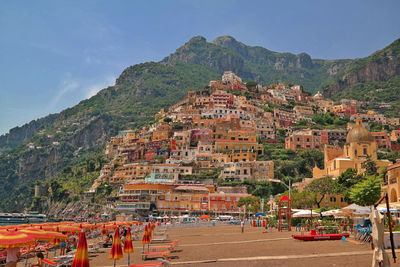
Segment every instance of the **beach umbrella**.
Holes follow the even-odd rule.
[[[147,237],[149,241],[149,243],[152,237],[152,225],[150,222],[148,225]]]
[[[210,216],[208,215],[202,215],[202,217],[201,215],[199,219],[201,220],[206,219],[210,219]]]
[[[124,245],[123,251],[124,253],[128,253],[128,267],[130,264],[130,253],[132,253],[134,252],[131,233],[129,226],[127,229]]]
[[[110,253],[109,258],[114,260],[114,267],[116,264],[116,260],[118,260],[122,258],[123,257],[122,248],[120,237],[119,228],[117,227],[116,226],[115,231],[112,247]]]
[[[71,267],[89,267],[89,263],[88,250],[85,232],[83,231],[81,231],[78,236],[79,240],[78,245],[73,262],[72,263]]]
[[[72,226],[59,226],[58,229],[59,232],[63,232],[78,233],[82,231],[82,229],[78,227]]]
[[[142,239],[143,249],[144,251],[144,247],[145,245],[150,243],[150,241],[148,231],[148,227],[149,226],[145,225],[144,233]]]
[[[67,239],[67,236],[57,232],[46,231],[35,229],[23,229],[21,230],[18,231],[25,234],[32,237],[36,240],[41,241],[52,241],[57,238],[58,239]]]
[[[20,232],[14,231],[10,231],[8,232],[0,232],[0,248],[6,248],[19,247],[32,244],[35,243],[35,239],[32,237]]]
[[[312,212],[309,210],[303,210],[298,212],[297,212],[292,215],[293,218],[303,218],[301,217],[305,218],[313,216],[311,217],[317,217],[321,215],[317,212],[312,211]]]

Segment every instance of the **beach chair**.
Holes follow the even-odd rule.
[[[167,233],[165,236],[153,236],[155,237],[151,239],[151,242],[158,242],[167,241],[169,237]]]
[[[160,246],[151,246],[149,247],[150,251],[155,251],[166,250],[170,250],[171,252],[175,250],[176,244],[174,243],[170,243]]]
[[[57,263],[51,260],[47,259],[43,259],[43,261],[46,267],[47,266],[57,266]]]
[[[143,252],[142,250],[141,257],[142,255],[142,260],[147,260],[149,256],[150,257],[159,258],[163,258],[167,260],[168,260],[168,255],[172,252],[169,250],[165,250],[163,251],[155,251]]]
[[[165,266],[169,266],[170,262],[162,259],[158,259],[159,262],[146,263],[140,264],[132,264],[128,266],[130,267],[154,267]]]
[[[93,244],[88,244],[88,252],[91,253],[95,253],[99,252],[100,249],[103,243],[104,242],[99,241],[101,242],[91,243]]]

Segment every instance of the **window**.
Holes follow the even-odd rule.
[[[364,147],[363,150],[363,154],[366,155],[367,155],[367,148]]]

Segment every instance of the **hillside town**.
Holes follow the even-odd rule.
[[[199,214],[210,213],[215,214],[236,215],[246,211],[238,205],[239,199],[251,196],[242,182],[249,181],[283,184],[281,180],[274,177],[274,160],[263,160],[264,145],[284,143],[284,149],[296,151],[317,150],[324,154],[324,168],[315,166],[312,171],[312,177],[303,177],[298,181],[293,181],[292,188],[301,192],[308,184],[317,179],[325,177],[337,178],[348,169],[354,169],[359,174],[365,172],[363,162],[370,160],[374,161],[379,169],[384,167],[387,173],[389,183],[382,184],[384,190],[388,190],[391,202],[397,202],[400,191],[400,185],[397,181],[400,163],[393,163],[386,159],[378,159],[378,153],[386,154],[392,151],[400,151],[400,118],[386,118],[384,115],[371,110],[365,110],[365,103],[349,99],[334,101],[327,99],[319,92],[313,96],[303,90],[302,86],[281,83],[263,86],[254,82],[243,83],[241,78],[227,70],[219,81],[212,81],[202,90],[190,91],[184,100],[156,114],[154,122],[140,129],[122,131],[109,141],[105,152],[108,163],[102,169],[99,176],[87,194],[93,194],[98,186],[106,184],[119,188],[117,209],[122,212],[132,212],[144,214],[150,211],[157,211],[164,215]],[[342,194],[328,194],[323,196],[322,206],[326,208],[343,207],[348,205]],[[334,121],[326,126],[318,121],[328,114]],[[272,198],[263,200],[273,208],[276,201]],[[380,131],[374,131],[377,127],[381,127]]]

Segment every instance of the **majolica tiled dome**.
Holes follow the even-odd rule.
[[[348,133],[346,139],[346,143],[359,142],[374,142],[375,139],[374,138],[368,130],[362,126],[362,122],[361,118],[358,117],[354,126]]]

